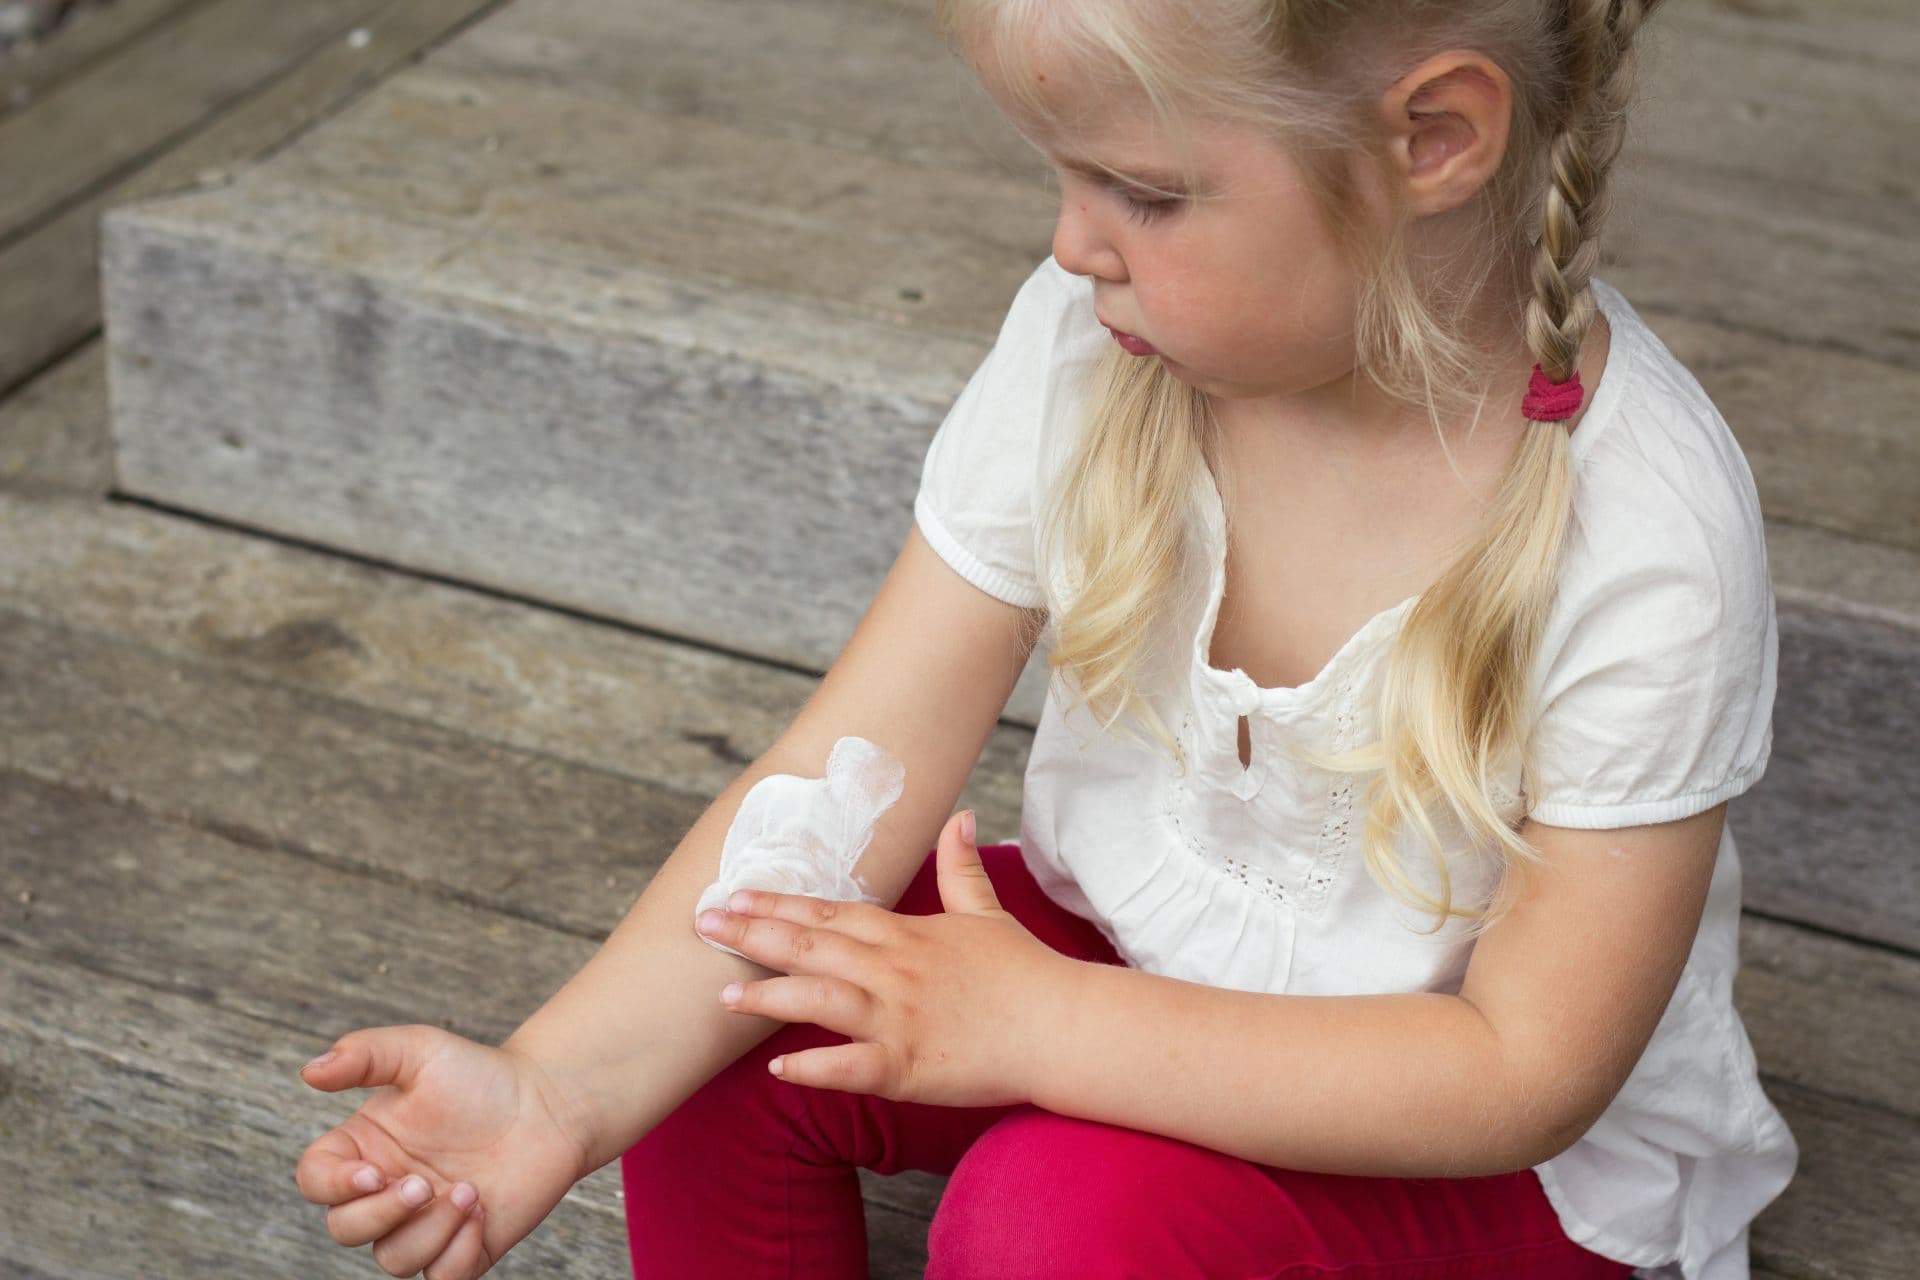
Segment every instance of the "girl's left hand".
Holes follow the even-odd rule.
[[[1031,1071],[1046,1059],[1040,1045],[1063,1007],[1078,962],[1041,942],[999,904],[974,842],[960,834],[962,812],[942,830],[936,852],[937,883],[945,912],[933,915],[899,914],[870,903],[761,891],[740,891],[729,900],[730,912],[702,912],[699,931],[782,975],[744,983],[728,1008],[784,1021],[813,1023],[852,1037],[852,1043],[814,1048],[775,1060],[782,1078],[792,1083],[943,1106],[999,1106],[1031,1101]]]

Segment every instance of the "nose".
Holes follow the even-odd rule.
[[[1089,207],[1089,196],[1069,189],[1063,192],[1052,245],[1052,253],[1057,263],[1070,274],[1100,278],[1115,283],[1123,283],[1127,278],[1124,262],[1106,234],[1097,211]]]

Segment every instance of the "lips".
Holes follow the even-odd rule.
[[[1146,356],[1156,354],[1155,349],[1143,339],[1105,325],[1122,349],[1135,356]]]

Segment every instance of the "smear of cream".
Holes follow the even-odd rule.
[[[723,843],[719,878],[700,895],[693,915],[709,909],[724,909],[728,897],[737,890],[748,889],[886,905],[853,871],[870,842],[876,822],[898,799],[904,786],[905,766],[874,744],[857,736],[844,736],[830,750],[824,779],[805,779],[789,774],[772,774],[756,782],[743,799]],[[696,935],[715,948],[747,958],[738,951],[696,931]]]

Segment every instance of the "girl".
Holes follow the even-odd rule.
[[[999,106],[1062,175],[1057,235],[928,450],[906,546],[842,656],[780,741],[713,803],[592,962],[497,1050],[422,1026],[353,1031],[304,1073],[317,1089],[386,1086],[302,1156],[297,1180],[342,1245],[367,1244],[388,1273],[460,1280],[483,1273],[587,1173],[619,1155],[636,1276],[864,1276],[866,1242],[856,1167],[951,1174],[927,1240],[933,1277],[1744,1277],[1749,1222],[1789,1181],[1798,1149],[1765,1094],[1733,1002],[1740,868],[1724,811],[1767,764],[1777,645],[1758,501],[1742,452],[1700,386],[1595,267],[1643,0],[943,0],[942,27]],[[776,772],[816,777],[842,736],[865,736],[905,762],[905,787],[862,862],[877,900],[747,892],[688,926],[746,790]],[[976,848],[969,815],[940,827],[1040,636],[1055,676],[1027,769],[1020,842]]]

